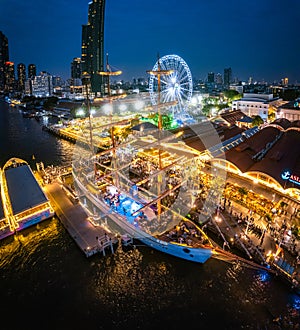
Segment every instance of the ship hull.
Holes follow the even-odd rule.
[[[178,244],[175,242],[166,242],[147,233],[136,227],[127,221],[125,217],[111,210],[111,208],[88,190],[73,173],[74,181],[77,188],[80,192],[78,195],[84,196],[85,200],[83,201],[83,205],[86,205],[88,201],[91,204],[93,209],[98,209],[101,214],[105,214],[106,219],[105,224],[115,232],[117,232],[121,235],[128,235],[134,239],[136,239],[150,247],[161,252],[180,258],[199,263],[205,263],[212,255],[212,249],[209,247],[193,247],[182,244]]]

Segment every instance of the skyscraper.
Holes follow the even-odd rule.
[[[6,61],[8,62],[5,62],[4,70],[5,76],[5,80],[4,91],[8,93],[10,93],[14,92],[16,86],[15,85],[15,67],[14,62]]]
[[[97,73],[100,71],[104,71],[104,20],[105,4],[105,0],[94,0],[89,3],[88,14],[88,24],[82,26],[82,54],[81,58],[82,64],[82,75],[89,74],[91,78],[91,91],[97,94],[103,92],[103,85],[102,87],[103,78]]]
[[[5,63],[9,61],[8,38],[1,32],[3,31],[0,31],[0,91],[4,91],[5,83]]]
[[[81,77],[81,71],[82,73],[81,66],[81,58],[77,57],[78,58],[73,58],[73,60],[71,64],[71,84],[74,85],[78,85],[77,82],[80,81]]]
[[[227,89],[232,81],[232,69],[230,68],[225,68],[224,71],[224,85]]]
[[[210,72],[208,73],[207,82],[210,83],[214,83],[215,81],[215,76],[214,72]]]
[[[36,75],[36,65],[34,64],[29,64],[28,67],[28,79],[34,78]]]
[[[21,93],[22,92],[25,90],[26,72],[26,68],[25,64],[21,63],[20,62],[17,66],[17,70],[18,84],[18,89]]]
[[[215,76],[215,82],[218,84],[222,85],[223,84],[223,80],[222,75],[221,73],[217,73]]]

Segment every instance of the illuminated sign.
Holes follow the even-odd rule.
[[[296,175],[290,173],[290,171],[286,170],[282,172],[281,177],[283,180],[287,180],[298,185],[300,185],[300,177]]]

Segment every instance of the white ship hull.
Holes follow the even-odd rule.
[[[174,242],[166,242],[155,237],[143,231],[127,221],[125,216],[121,215],[116,212],[112,211],[108,205],[88,190],[82,182],[81,182],[73,172],[74,181],[77,187],[80,191],[88,200],[92,204],[94,208],[98,209],[101,213],[106,214],[106,218],[108,218],[108,226],[122,235],[127,234],[131,237],[140,241],[146,245],[157,250],[183,259],[200,263],[205,263],[212,255],[212,249],[209,247],[192,247],[187,245]]]

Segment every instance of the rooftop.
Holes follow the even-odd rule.
[[[32,172],[29,166],[24,164],[20,166],[12,167],[5,169],[5,176],[7,183],[8,191],[14,215],[31,208],[44,203],[48,201],[48,200],[43,191],[39,185]]]
[[[252,172],[252,171],[264,173],[268,175],[287,188],[298,187],[293,183],[282,179],[281,175],[285,170],[289,170],[292,174],[300,177],[300,155],[296,153],[294,147],[300,144],[300,131],[297,129],[290,129],[294,127],[300,127],[298,122],[289,122],[289,126],[286,120],[276,120],[276,121],[260,130],[255,134],[237,146],[225,152],[225,156],[227,160],[239,168],[241,172]]]

